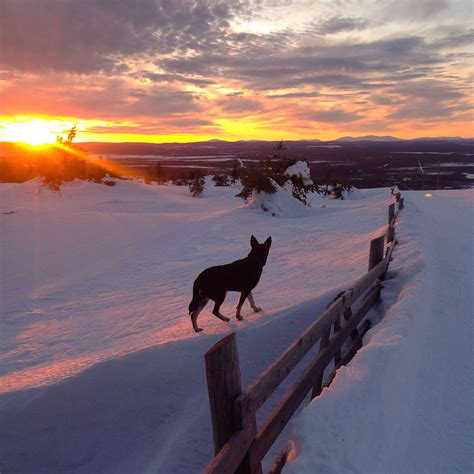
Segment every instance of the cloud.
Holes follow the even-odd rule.
[[[0,64],[2,68],[29,71],[44,71],[49,70],[88,73],[100,71],[111,73],[132,55],[143,55],[170,54],[177,51],[201,51],[210,50],[219,43],[229,25],[227,21],[234,9],[238,10],[239,2],[230,2],[174,0],[136,0],[132,1],[114,0],[83,0],[79,2],[58,0],[1,0],[0,30],[2,35],[2,46],[0,50]]]
[[[99,75],[80,76],[72,75],[63,75],[59,73],[50,73],[40,77],[26,75],[8,84],[2,91],[2,113],[9,115],[43,114],[58,116],[75,116],[79,118],[86,118],[91,117],[114,120],[129,117],[133,118],[141,116],[154,117],[158,119],[178,116],[191,113],[199,113],[201,109],[201,99],[199,95],[168,86],[162,86],[154,84],[131,84],[125,79]]]
[[[263,105],[259,101],[244,97],[240,95],[231,95],[221,99],[216,102],[220,107],[222,111],[228,114],[237,114],[243,116],[256,113],[263,110]]]
[[[416,80],[394,86],[389,90],[393,97],[398,97],[398,101],[394,103],[396,106],[387,117],[388,120],[397,120],[420,119],[431,122],[454,117],[457,113],[467,111],[472,109],[472,105],[468,101],[469,90],[465,91],[452,85],[451,83],[440,80]]]
[[[166,121],[149,123],[143,120],[137,120],[131,125],[124,125],[111,123],[106,125],[86,125],[87,135],[95,135],[99,136],[104,134],[111,135],[126,135],[130,136],[137,135],[153,137],[159,135],[179,135],[184,133],[189,134],[211,134],[219,132],[219,127],[215,126],[212,122],[206,123],[195,122],[191,119],[183,119],[178,121]]]
[[[285,99],[306,98],[319,97],[321,94],[318,92],[288,92],[290,93],[275,94],[271,94],[266,96],[267,98],[272,99]]]
[[[316,33],[322,35],[326,35],[356,30],[361,30],[366,28],[372,23],[368,18],[353,17],[333,16],[333,17],[322,19],[312,25],[312,30]]]
[[[381,7],[393,18],[408,18],[413,21],[413,19],[421,19],[425,20],[439,15],[449,9],[450,3],[448,0],[388,0],[390,1],[381,2]]]
[[[163,73],[146,72],[138,75],[139,77],[151,80],[152,82],[161,83],[159,82],[174,83],[178,83],[191,84],[202,87],[211,85],[215,83],[212,79],[208,79],[199,77],[195,77],[191,75],[185,76],[186,75]]]
[[[466,31],[460,32],[456,30],[452,30],[447,32],[446,36],[432,42],[432,45],[438,49],[454,49],[461,48],[467,46],[472,48],[472,44],[474,43],[474,28],[470,28],[470,29]]]
[[[406,0],[357,1],[341,0],[314,9],[311,1],[223,0],[0,0],[0,80],[3,114],[34,113],[105,117],[115,120],[128,116],[142,123],[152,118],[171,127],[211,127],[216,118],[258,117],[258,122],[276,126],[272,116],[287,126],[289,118],[336,124],[360,123],[376,109],[389,121],[424,119],[441,120],[458,117],[469,109],[469,61],[474,32],[455,3],[439,0],[413,2]],[[245,24],[260,26],[263,21],[265,27],[245,30]],[[285,12],[299,21],[286,23]],[[242,25],[243,31],[237,31],[233,25]],[[302,104],[313,109],[301,111]],[[393,17],[387,13],[389,7],[393,9]]]
[[[354,112],[350,112],[338,107],[333,108],[328,110],[317,110],[307,111],[300,113],[298,117],[306,121],[325,122],[348,122],[357,120],[361,117],[358,113]]]
[[[217,52],[186,57],[164,58],[159,65],[168,73],[186,75],[206,71],[208,75],[240,81],[247,87],[254,90],[269,90],[290,88],[306,85],[315,85],[343,89],[369,89],[374,87],[371,83],[390,80],[390,74],[408,74],[407,69],[415,67],[420,71],[420,67],[441,64],[446,60],[431,46],[417,35],[379,40],[370,42],[317,44],[312,47],[295,44],[290,47],[274,45],[272,50],[268,52],[266,40],[259,49],[258,41],[254,41],[251,47],[236,48],[230,55]]]

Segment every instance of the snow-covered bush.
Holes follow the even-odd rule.
[[[276,192],[276,189],[272,183],[270,176],[268,175],[268,171],[263,165],[259,165],[255,166],[249,166],[241,169],[240,174],[240,179],[242,186],[242,190],[235,196],[242,198],[246,203],[249,198],[256,194],[263,193],[272,194]]]
[[[309,166],[306,161],[298,161],[287,167],[284,174],[287,178],[284,188],[289,190],[294,198],[302,202],[303,204],[308,205],[307,198],[308,193],[318,191],[311,178]]]
[[[247,205],[248,208],[254,209],[265,212],[274,217],[297,218],[306,216],[312,211],[301,202],[293,198],[289,192],[272,180],[270,181],[276,192],[271,193],[264,193],[266,192],[255,193],[249,201]]]
[[[251,196],[261,193],[274,194],[277,190],[275,184],[283,188],[288,192],[296,199],[308,206],[307,194],[316,190],[310,176],[310,170],[307,162],[303,161],[289,160],[284,154],[285,147],[282,141],[273,147],[273,153],[271,157],[258,163],[257,165],[245,167],[241,167],[238,171],[240,180],[243,187],[241,191],[237,196],[247,201]]]

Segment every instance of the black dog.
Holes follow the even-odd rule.
[[[251,307],[256,313],[262,309],[256,306],[251,293],[258,283],[264,266],[267,260],[271,242],[271,236],[261,245],[252,234],[250,241],[252,250],[246,258],[224,265],[211,267],[203,271],[196,279],[193,286],[193,298],[189,305],[189,312],[195,332],[203,331],[197,325],[197,317],[211,298],[215,303],[212,313],[223,321],[229,322],[230,319],[222,315],[219,310],[226,296],[227,291],[233,291],[242,292],[236,310],[236,318],[242,321],[241,308],[247,297]]]

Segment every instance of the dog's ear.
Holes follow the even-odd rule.
[[[270,237],[272,236],[268,237],[264,243],[264,245],[267,245],[265,246],[270,247],[272,242],[272,237]]]
[[[258,246],[258,242],[256,238],[252,235],[251,236],[250,240],[251,246],[252,248],[256,246],[257,244]]]

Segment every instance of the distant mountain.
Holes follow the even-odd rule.
[[[415,141],[452,141],[456,142],[457,141],[462,141],[471,140],[474,138],[465,138],[457,136],[457,137],[442,136],[440,137],[422,137],[414,139],[412,140]]]
[[[128,155],[185,156],[227,156],[231,155],[240,156],[246,155],[250,157],[259,155],[266,156],[272,153],[273,146],[280,141],[250,140],[227,141],[218,139],[205,141],[181,143],[119,142],[114,143],[104,142],[78,142],[78,145],[92,154],[104,156],[118,154]],[[474,138],[452,137],[427,137],[411,139],[402,139],[391,136],[384,136],[368,135],[357,137],[345,136],[335,140],[323,141],[318,139],[294,140],[283,140],[288,152],[294,156],[305,156],[310,149],[313,154],[317,151],[320,155],[326,150],[370,148],[387,152],[396,151],[464,151],[472,153]],[[25,154],[25,149],[22,144],[10,142],[0,142],[0,156]],[[34,149],[28,147],[29,152],[45,152],[44,148]]]
[[[384,142],[395,142],[404,141],[404,140],[396,137],[390,136],[382,136],[369,135],[365,136],[359,137],[344,136],[333,141],[338,142],[359,142],[363,141]]]

